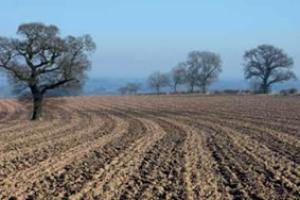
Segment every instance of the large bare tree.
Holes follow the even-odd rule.
[[[148,80],[149,86],[154,89],[155,89],[157,94],[160,94],[161,90],[161,88],[165,87],[169,85],[169,79],[167,75],[157,71],[157,72],[152,73],[149,77]]]
[[[81,84],[81,80],[84,78],[86,70],[89,68],[90,64],[87,53],[93,51],[96,46],[89,35],[78,37],[69,36],[65,38],[60,37],[58,28],[53,25],[45,25],[41,23],[27,23],[19,26],[17,32],[18,37],[14,39],[4,37],[0,37],[0,67],[5,71],[15,87],[27,89],[32,93],[33,105],[32,120],[40,119],[42,112],[42,105],[44,94],[48,91],[60,87],[66,87],[77,86]]]
[[[212,52],[204,51],[193,51],[188,54],[187,65],[186,81],[188,82],[191,88],[191,92],[193,92],[195,86],[199,86],[200,87],[202,92],[206,94],[207,88],[207,87],[217,79],[219,74],[221,71],[221,60],[220,56]]]
[[[181,84],[185,83],[186,77],[186,63],[182,62],[180,63],[173,68],[170,75],[170,80],[173,87],[174,92],[176,93],[177,91],[177,86]]]
[[[287,81],[291,79],[296,79],[296,75],[291,71],[293,64],[293,59],[286,54],[283,50],[275,47],[271,45],[260,45],[258,47],[245,52],[244,57],[245,62],[245,66],[244,70],[246,79],[251,79],[257,85],[260,92],[265,93],[269,93],[273,84],[282,82]]]

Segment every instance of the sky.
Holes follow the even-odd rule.
[[[102,77],[135,78],[144,78],[154,71],[167,72],[178,63],[186,59],[188,52],[195,50],[217,52],[222,58],[222,64],[223,70],[220,79],[243,79],[243,55],[244,51],[255,47],[261,44],[271,44],[285,50],[295,61],[294,70],[297,76],[300,77],[300,0],[150,0],[41,0],[1,0],[0,25],[0,36],[15,37],[17,28],[21,23],[36,22],[41,22],[45,24],[54,24],[58,26],[62,36],[72,35],[79,36],[85,34],[90,34],[97,45],[97,51],[91,56],[92,68],[88,75],[93,78]]]

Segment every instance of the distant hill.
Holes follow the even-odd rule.
[[[247,81],[243,80],[219,80],[211,85],[210,90],[215,90],[234,89],[249,89],[251,88],[251,84]],[[300,90],[300,81],[289,81],[282,84],[274,84],[272,90],[275,91],[279,91],[283,89],[292,88],[298,88],[296,89]]]
[[[131,78],[110,78],[105,77],[101,78],[91,78],[87,80],[86,80],[84,88],[82,92],[82,95],[117,95],[118,93],[118,89],[128,83],[132,82],[136,83],[137,82],[142,84],[143,86],[142,90],[144,91],[146,88],[144,87],[145,83],[145,79]]]
[[[121,87],[130,82],[137,82],[142,84],[141,92],[152,92],[151,88],[147,84],[147,79],[145,78],[134,79],[118,78],[92,78],[94,79],[87,80],[86,84],[84,88],[83,95],[114,95],[119,94],[117,90]],[[244,80],[220,80],[209,86],[209,90],[213,91],[213,90],[236,89],[250,89],[250,83]],[[300,81],[290,81],[283,84],[278,84],[274,85],[273,90],[276,91],[280,91],[281,89],[292,88],[296,88],[300,91]],[[166,87],[164,91],[168,92],[172,90]],[[184,90],[186,89],[183,85],[178,89]]]

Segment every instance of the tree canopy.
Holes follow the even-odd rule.
[[[186,62],[187,66],[186,80],[189,84],[192,92],[194,91],[194,87],[196,86],[200,87],[203,93],[205,93],[207,89],[207,85],[208,86],[217,79],[219,74],[221,71],[221,60],[220,56],[215,53],[207,51],[193,51],[188,54],[188,58]]]
[[[296,76],[291,70],[293,66],[293,59],[286,54],[283,50],[275,47],[271,45],[261,45],[256,48],[246,51],[244,55],[245,65],[244,71],[245,73],[245,78],[253,81],[257,86],[259,91],[263,93],[267,93],[271,91],[271,86],[276,83],[279,83],[293,79],[296,79]]]

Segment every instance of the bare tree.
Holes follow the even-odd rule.
[[[199,52],[201,51],[193,51],[189,53],[187,63],[187,73],[186,77],[189,84],[191,88],[191,92],[193,92],[195,86],[199,86],[200,87],[202,92],[206,94],[207,88],[208,86],[217,79],[219,74],[221,71],[221,60],[220,56],[212,52],[205,51]]]
[[[250,79],[257,84],[260,92],[265,93],[269,93],[271,89],[271,85],[282,82],[287,81],[291,79],[296,79],[296,75],[291,71],[293,64],[293,59],[286,54],[283,50],[275,47],[271,45],[260,45],[258,47],[245,52],[244,57],[245,63],[246,61],[244,70],[246,79]]]
[[[170,76],[171,76],[170,81],[173,87],[175,94],[177,91],[177,86],[181,84],[185,83],[186,77],[186,63],[182,62],[180,63],[172,69]]]
[[[198,72],[200,67],[201,67],[198,62],[197,53],[198,52],[191,52],[188,54],[188,58],[186,64],[186,82],[189,86],[190,88],[190,92],[193,93],[195,88],[197,85],[197,83],[199,76]]]
[[[167,75],[157,71],[157,72],[152,73],[149,77],[148,80],[149,86],[154,89],[155,89],[157,94],[161,94],[160,93],[161,88],[165,87],[169,85],[169,79]]]
[[[206,93],[207,91],[207,87],[212,83],[218,79],[218,76],[221,71],[221,60],[220,56],[212,52],[201,52],[201,58],[202,56],[201,63],[202,61],[202,66],[200,69],[198,84],[201,89],[202,93]]]
[[[125,93],[132,94],[136,94],[141,87],[141,84],[139,83],[129,83],[124,86],[119,88],[118,91],[123,95],[127,94]]]
[[[84,78],[86,70],[89,68],[90,64],[87,53],[92,51],[96,48],[94,43],[89,35],[78,37],[69,36],[65,38],[59,37],[59,29],[53,25],[48,26],[41,23],[28,23],[19,26],[17,33],[20,37],[13,39],[2,37],[0,37],[0,68],[4,69],[10,79],[16,88],[29,89],[32,95],[33,105],[32,120],[40,119],[42,112],[42,105],[44,94],[48,91],[60,87],[73,87],[81,85],[81,81]]]

